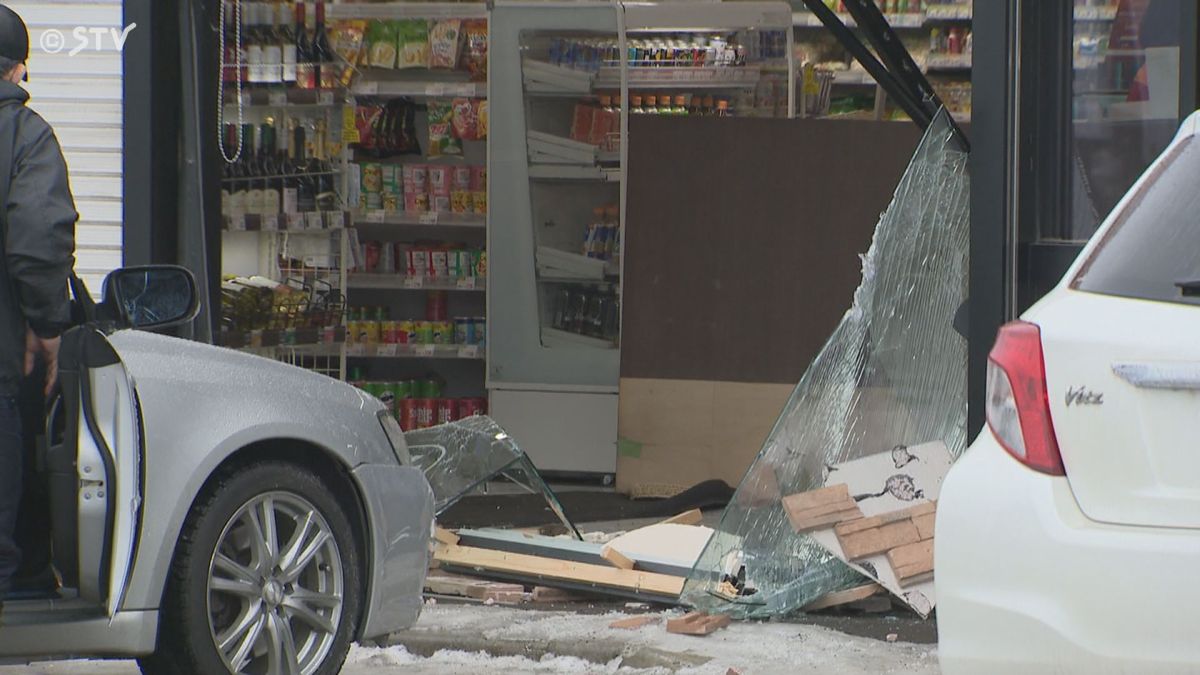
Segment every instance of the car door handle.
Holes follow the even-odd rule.
[[[1148,389],[1182,391],[1200,391],[1200,363],[1188,362],[1162,363],[1117,363],[1112,366],[1113,373],[1122,379],[1139,388]]]

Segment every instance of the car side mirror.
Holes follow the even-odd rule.
[[[108,317],[136,329],[158,329],[184,324],[195,318],[199,311],[199,299],[195,278],[189,270],[177,266],[155,265],[151,266],[122,268],[111,273],[105,278],[102,304]]]

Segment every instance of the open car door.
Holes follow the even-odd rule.
[[[64,333],[60,354],[59,376],[63,393],[50,418],[52,428],[61,416],[61,434],[52,434],[46,457],[51,503],[55,557],[65,587],[77,587],[80,599],[104,608],[110,618],[115,615],[123,599],[135,549],[141,505],[141,427],[134,385],[116,352],[99,329],[85,325]]]

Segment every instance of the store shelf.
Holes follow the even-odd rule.
[[[1117,13],[1117,6],[1111,6],[1107,7],[1074,7],[1074,21],[1111,21],[1115,20]]]
[[[935,5],[926,5],[925,17],[927,21],[966,20],[971,20],[973,17],[973,9],[971,4],[957,4]]]
[[[487,4],[482,2],[429,2],[417,4],[409,2],[390,2],[386,3],[338,3],[326,5],[327,18],[332,20],[343,19],[401,19],[424,18],[434,19],[445,18],[487,18]]]
[[[380,344],[374,345],[352,344],[347,346],[347,356],[353,358],[398,359],[442,359],[465,360],[481,360],[485,358],[486,350],[482,345],[400,344]]]
[[[632,89],[654,88],[663,89],[735,89],[756,87],[761,77],[761,68],[753,66],[740,66],[738,67],[687,67],[631,68],[628,74],[628,86]],[[606,89],[621,88],[620,69],[615,67],[604,67],[599,70],[595,82],[595,88]]]
[[[834,77],[834,83],[837,85],[862,86],[876,86],[876,81],[868,72],[855,70],[853,71],[836,71]]]
[[[416,226],[481,229],[485,229],[487,222],[486,214],[478,214],[474,213],[464,214],[431,212],[423,213],[393,212],[382,210],[359,210],[353,212],[354,222],[358,224],[374,224],[398,226]]]
[[[900,13],[896,14],[884,14],[891,28],[922,28],[926,22],[926,15],[922,13]],[[819,28],[825,26],[818,17],[809,11],[793,12],[793,25],[797,27],[810,27]],[[838,13],[838,18],[849,27],[857,27],[856,21],[849,13]]]
[[[426,97],[456,97],[483,98],[487,96],[487,84],[483,82],[469,82],[405,80],[377,80],[363,78],[351,88],[351,93],[357,96],[375,96],[419,98]]]
[[[253,107],[288,108],[329,107],[339,105],[344,99],[345,89],[330,89],[256,88],[242,88],[242,105]],[[225,89],[225,105],[235,105],[237,101],[237,91],[232,83],[228,83]]]
[[[223,216],[223,229],[230,232],[253,231],[278,232],[309,232],[314,233],[335,231],[350,226],[351,221],[349,212],[310,212],[298,214],[280,214],[272,215],[250,214],[236,214]]]
[[[549,347],[560,346],[576,346],[597,349],[617,349],[616,345],[611,341],[579,334],[549,327],[542,327],[542,340],[544,345]]]
[[[926,60],[926,71],[940,71],[969,70],[972,66],[972,56],[969,54],[941,54],[939,55],[929,55]]]
[[[481,277],[451,278],[444,279],[423,277],[413,277],[391,274],[355,273],[348,276],[348,287],[352,289],[401,290],[437,290],[475,292],[481,292],[486,291],[486,279]]]
[[[591,166],[556,165],[550,164],[531,164],[528,173],[530,179],[536,180],[588,181],[599,182],[620,183],[620,170]]]

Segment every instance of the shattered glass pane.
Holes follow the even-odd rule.
[[[781,504],[781,497],[821,487],[827,467],[891,449],[942,440],[955,458],[966,448],[966,342],[953,328],[954,315],[967,297],[970,188],[966,157],[943,110],[926,133],[877,228],[870,249],[862,261],[863,278],[848,312],[803,376],[760,453],[737,490],[684,589],[685,603],[742,617],[758,618],[795,612],[826,593],[866,583],[864,579],[807,536],[794,533]],[[735,598],[728,595],[731,578],[741,591]]]
[[[478,414],[455,422],[405,433],[405,439],[414,464],[424,471],[435,497],[435,511],[439,515],[463,497],[492,480],[503,477],[533,493],[543,495],[551,509],[576,538],[583,539],[565,513],[556,495],[541,477],[531,461],[508,434],[493,419]]]

